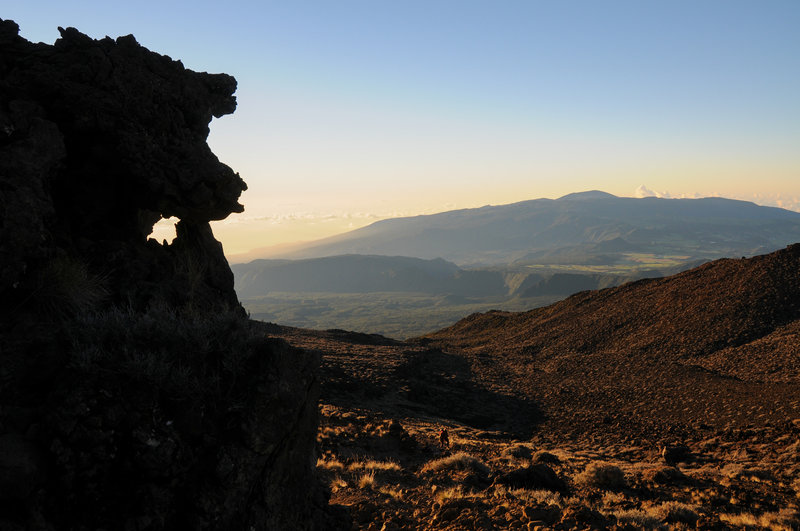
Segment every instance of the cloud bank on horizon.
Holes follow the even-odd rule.
[[[719,193],[708,194],[690,193],[673,194],[668,191],[655,191],[642,184],[634,192],[633,197],[638,198],[653,197],[669,199],[695,199],[705,197],[721,197],[750,201],[759,205],[776,207],[794,211],[800,212],[800,197],[790,196],[783,194],[761,194],[757,193],[753,195],[734,195]]]

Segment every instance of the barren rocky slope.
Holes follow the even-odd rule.
[[[797,378],[800,245],[767,255],[743,260],[721,260],[669,278],[637,282],[597,292],[583,292],[552,306],[518,314],[495,312],[473,315],[440,332],[408,342],[335,330],[325,332],[270,326],[269,333],[323,356],[322,423],[318,438],[322,456],[317,468],[332,484],[333,501],[348,508],[357,529],[535,529],[746,528],[797,529],[800,463],[800,382]],[[435,439],[440,428],[449,428],[454,445],[443,450]]]
[[[723,259],[665,279],[645,280],[595,292],[583,292],[551,306],[518,314],[495,312],[473,315],[446,329],[426,337],[425,341],[460,352],[477,365],[475,372],[490,381],[512,382],[513,387],[544,407],[550,419],[566,419],[578,412],[588,420],[606,425],[642,423],[656,427],[663,422],[712,425],[781,423],[800,416],[796,323],[800,314],[800,244],[773,253],[748,259]],[[488,357],[494,360],[490,365],[481,361]]]

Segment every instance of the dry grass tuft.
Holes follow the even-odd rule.
[[[664,522],[671,523],[682,523],[694,525],[699,518],[695,507],[685,504],[679,502],[671,501],[656,507],[652,510],[652,514]]]
[[[626,495],[620,493],[612,492],[605,492],[602,497],[602,505],[608,507],[608,506],[619,505],[627,501]]]
[[[435,493],[435,498],[439,503],[443,503],[450,500],[456,500],[461,499],[467,497],[467,493],[465,493],[462,486],[459,486],[451,488],[437,490]]]
[[[358,485],[360,489],[370,488],[370,489],[374,488],[375,484],[375,474],[373,470],[372,472],[368,472],[361,475],[358,480]]]
[[[402,489],[395,488],[387,486],[382,486],[377,490],[383,494],[389,496],[394,499],[399,500],[403,499],[403,493]]]
[[[559,493],[547,490],[517,489],[510,489],[502,485],[495,485],[493,495],[496,498],[515,498],[523,501],[530,505],[555,505],[563,508],[570,504],[570,500],[564,499]]]
[[[583,472],[575,478],[576,482],[585,486],[609,490],[614,490],[624,488],[626,484],[625,476],[622,470],[617,466],[606,463],[590,463]]]
[[[427,463],[421,469],[421,473],[434,472],[463,470],[472,471],[484,474],[489,474],[490,470],[488,466],[478,459],[464,452],[460,452],[444,458],[434,460]]]
[[[350,464],[348,468],[349,471],[365,470],[374,471],[387,471],[398,472],[402,470],[402,468],[397,462],[389,460],[387,461],[367,460],[369,461],[356,461]]]
[[[772,481],[776,478],[768,471],[757,468],[749,468],[739,464],[735,464],[731,463],[722,468],[721,474],[733,480],[737,480],[746,479],[758,481]]]
[[[348,483],[341,478],[342,477],[337,476],[331,481],[330,486],[332,492],[335,493],[339,491],[348,487]]]
[[[741,527],[759,527],[773,530],[784,531],[790,531],[797,528],[800,523],[797,511],[793,509],[784,509],[779,512],[765,513],[759,515],[755,515],[751,513],[729,514],[720,514],[719,516],[721,521],[732,526]]]
[[[318,459],[316,465],[317,469],[323,469],[334,472],[339,472],[344,471],[345,467],[343,463],[337,459],[333,459],[329,460]]]
[[[613,513],[617,520],[617,525],[625,525],[634,526],[640,529],[657,529],[662,527],[661,521],[656,517],[642,510],[620,510]]]

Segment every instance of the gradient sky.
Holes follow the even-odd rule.
[[[653,195],[684,197],[719,195],[800,210],[800,0],[591,1],[378,1],[189,2],[3,1],[0,17],[16,20],[25,39],[52,43],[58,37],[57,26],[73,26],[95,38],[133,34],[143,46],[181,60],[191,70],[232,73],[239,81],[237,112],[213,122],[209,143],[219,158],[240,173],[251,188],[242,196],[245,212],[213,225],[228,255],[275,244],[315,238],[352,229],[382,218],[564,195],[594,188],[622,196]]]

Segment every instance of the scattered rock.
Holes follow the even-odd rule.
[[[678,468],[671,466],[662,466],[646,470],[643,474],[644,479],[653,483],[660,484],[667,484],[686,479],[685,476]]]
[[[685,444],[674,444],[672,445],[666,445],[661,448],[661,457],[667,464],[674,465],[681,462],[686,462],[691,459],[691,451]]]
[[[562,514],[561,522],[564,523],[575,522],[588,525],[594,528],[603,528],[608,526],[608,520],[599,512],[582,505],[578,506],[569,506],[565,508]]]
[[[533,453],[530,447],[520,444],[515,444],[504,449],[500,456],[507,458],[520,459],[529,459],[532,457]]]
[[[527,506],[522,510],[525,517],[532,521],[539,521],[551,525],[559,521],[562,513],[560,507],[553,505],[549,505],[546,507],[537,507]]]
[[[556,465],[561,464],[561,460],[553,454],[546,451],[540,451],[533,455],[532,460],[533,463],[552,464]]]
[[[510,471],[497,477],[495,481],[497,483],[515,489],[540,489],[561,492],[565,492],[567,489],[566,483],[548,466],[544,464],[536,464],[534,465]]]

